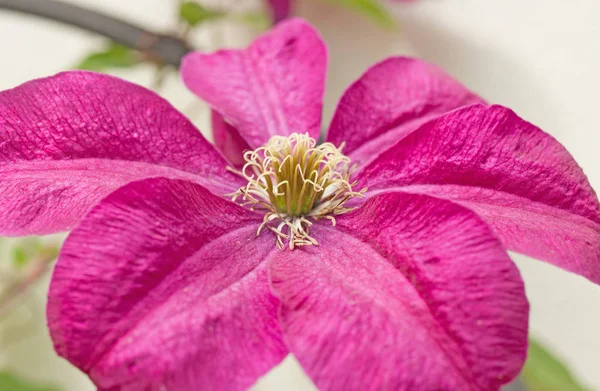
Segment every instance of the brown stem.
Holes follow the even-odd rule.
[[[15,282],[6,289],[0,297],[0,319],[4,317],[12,308],[21,296],[28,291],[30,287],[34,285],[38,280],[44,276],[49,269],[56,256],[56,249],[53,247],[47,247],[41,250],[38,260],[34,261],[31,268],[25,277]]]
[[[191,50],[185,41],[176,37],[153,32],[117,18],[98,12],[93,11],[74,5],[55,0],[0,0],[0,10],[4,9],[41,17],[81,28],[104,36],[116,42],[132,49],[140,51],[153,58],[159,63],[178,67],[183,56]]]

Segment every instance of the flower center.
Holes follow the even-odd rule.
[[[240,205],[249,206],[253,210],[259,209],[265,211],[265,217],[257,232],[257,236],[265,226],[277,234],[277,243],[280,248],[284,248],[284,240],[288,241],[290,249],[305,245],[318,245],[317,241],[309,235],[309,230],[313,220],[327,218],[335,225],[335,215],[343,214],[353,209],[343,205],[353,197],[362,197],[366,189],[356,192],[351,189],[357,182],[350,183],[349,178],[353,168],[350,164],[350,159],[342,154],[343,143],[339,148],[330,143],[316,145],[316,141],[307,134],[293,134],[288,137],[280,136],[273,136],[264,147],[244,153],[245,164],[241,171],[232,170],[246,179],[249,183],[231,195],[234,202],[241,198]]]

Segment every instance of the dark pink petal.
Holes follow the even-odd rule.
[[[272,287],[281,301],[280,320],[287,345],[320,390],[496,390],[516,376],[525,360],[527,347],[528,306],[519,272],[487,225],[472,212],[456,204],[426,196],[393,193],[372,198],[356,211],[339,217],[337,229],[317,225],[310,233],[320,242],[318,247],[307,247],[297,251],[276,253],[269,261]]]
[[[339,103],[330,126],[327,140],[336,145],[346,142],[344,152],[350,156],[355,163],[362,163],[374,157],[425,122],[444,113],[462,106],[483,102],[478,97],[437,67],[421,60],[403,57],[393,57],[374,65],[346,90]]]
[[[242,166],[245,162],[243,155],[243,151],[251,149],[245,140],[241,136],[238,131],[230,124],[216,111],[212,110],[211,115],[213,136],[216,147],[219,149],[232,165],[236,167]]]
[[[256,230],[261,218],[191,182],[161,178],[153,178],[129,184],[111,194],[91,211],[67,239],[54,272],[50,289],[47,315],[50,330],[57,352],[88,374],[100,389],[121,390],[245,390],[288,353],[282,342],[277,317],[277,301],[270,292],[264,258],[273,251],[274,238],[269,234],[256,237]]]
[[[485,106],[477,105],[455,111],[424,125],[386,151],[359,173],[360,187],[369,186],[369,195],[394,190],[428,194],[452,200],[472,209],[488,222],[508,249],[541,259],[600,283],[600,204],[584,173],[561,144],[535,126],[523,120],[510,110],[499,106]]]
[[[266,143],[271,136],[308,132],[315,140],[319,137],[327,58],[326,47],[317,32],[307,23],[298,19],[292,19],[281,23],[273,29],[256,40],[246,50],[221,50],[212,54],[192,53],[183,58],[181,72],[184,82],[193,92],[206,101],[232,124],[251,147],[256,148]]]
[[[269,5],[271,9],[273,16],[273,20],[275,24],[285,19],[289,16],[291,7],[291,0],[268,0]]]
[[[33,81],[0,93],[0,235],[44,234],[70,229],[97,202],[113,190],[133,180],[157,176],[189,178],[208,187],[217,194],[229,193],[237,186],[237,178],[225,170],[226,162],[191,123],[167,102],[156,94],[139,86],[106,75],[75,71]]]

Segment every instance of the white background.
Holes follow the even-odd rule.
[[[300,14],[313,21],[323,34],[331,49],[326,118],[330,117],[337,98],[348,84],[373,62],[393,54],[409,54],[422,57],[441,66],[489,101],[511,107],[523,117],[541,127],[565,144],[588,175],[593,186],[600,190],[600,127],[598,123],[600,79],[600,0],[424,0],[414,5],[393,7],[399,22],[399,31],[385,31],[364,18],[316,0],[300,0]],[[600,389],[600,288],[581,278],[537,261],[515,256],[524,278],[532,307],[531,320],[532,334],[549,346],[566,361],[578,377],[593,389]],[[0,12],[0,89],[13,87],[26,80],[51,74],[70,67],[88,50],[101,47],[102,40],[93,35],[53,23]],[[93,390],[87,379],[64,361],[55,357],[43,325],[44,288],[40,287],[38,294],[27,299],[27,309],[8,320],[3,320],[0,351],[0,364],[39,380],[52,381],[70,391]],[[170,29],[175,19],[175,0],[70,0],[158,29]],[[312,386],[292,359],[280,366],[259,383],[257,390],[309,390]],[[178,107],[194,118],[206,133],[204,111],[173,75],[164,93]],[[197,36],[199,45],[217,37],[222,43],[238,45],[249,39],[249,32],[215,26]],[[119,74],[148,86],[152,74],[151,68]]]

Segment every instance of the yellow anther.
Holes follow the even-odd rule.
[[[241,197],[242,205],[249,205],[252,210],[264,209],[265,217],[257,232],[257,236],[266,226],[277,235],[277,243],[280,248],[284,248],[284,240],[288,241],[290,249],[306,245],[318,245],[317,241],[309,235],[309,228],[313,224],[309,219],[316,220],[327,217],[335,225],[335,216],[353,210],[343,206],[351,198],[362,197],[366,189],[356,192],[351,189],[354,184],[348,181],[353,168],[350,164],[350,159],[342,153],[343,144],[338,148],[329,142],[316,146],[316,141],[307,134],[294,134],[288,137],[280,136],[273,136],[266,145],[255,150],[245,152],[244,157],[246,163],[241,171],[232,170],[246,179],[249,183],[232,194],[234,201]],[[271,226],[272,222],[278,222],[277,226]]]

